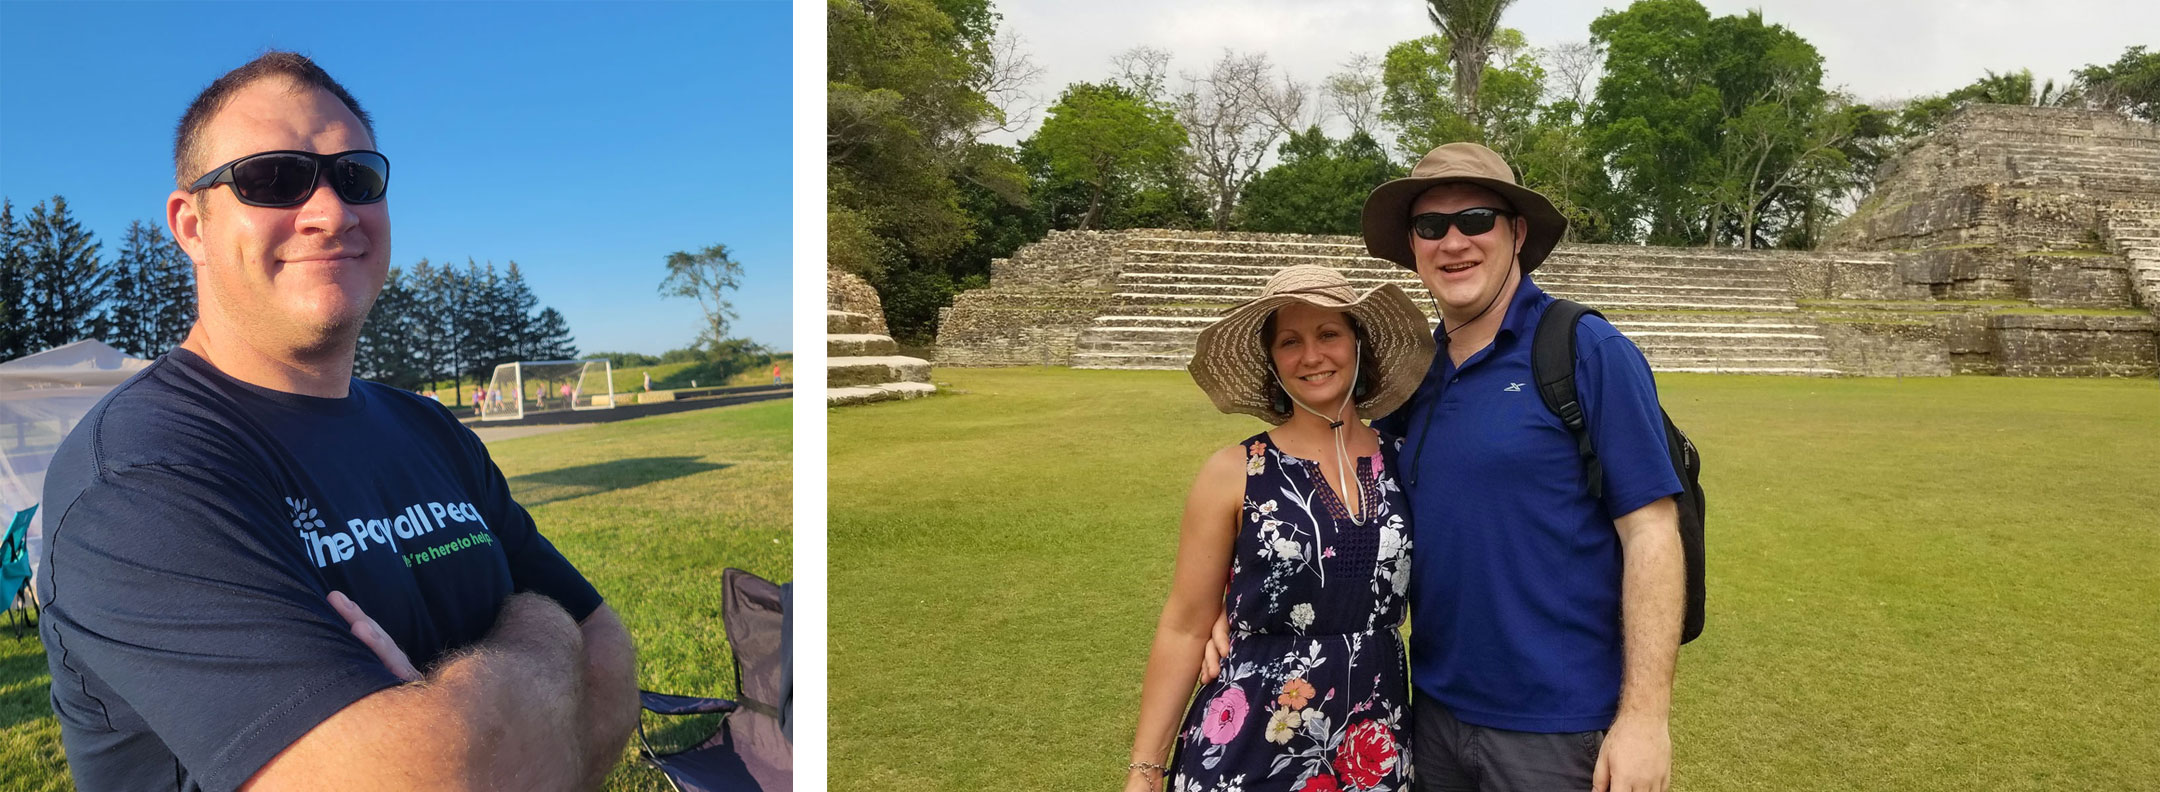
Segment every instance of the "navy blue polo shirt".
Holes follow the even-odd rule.
[[[1669,460],[1652,373],[1640,350],[1602,318],[1586,316],[1576,329],[1578,391],[1605,476],[1603,501],[1592,500],[1574,438],[1542,402],[1530,370],[1534,329],[1553,299],[1525,276],[1492,343],[1456,367],[1443,346],[1412,401],[1376,425],[1405,436],[1402,457],[1417,552],[1412,569],[1410,654],[1414,687],[1442,703],[1462,722],[1515,731],[1557,733],[1607,729],[1615,716],[1622,670],[1620,593],[1622,560],[1614,519],[1682,490]]]
[[[230,378],[187,350],[174,350],[113,391],[64,439],[51,464],[43,493],[48,525],[39,593],[54,705],[71,774],[81,790],[232,790],[288,745],[349,704],[398,682],[325,600],[329,591],[342,591],[376,620],[421,670],[487,635],[505,598],[520,590],[546,593],[581,621],[601,604],[599,594],[538,531],[477,438],[440,405],[388,386],[355,380],[344,399],[318,398],[264,389]]]

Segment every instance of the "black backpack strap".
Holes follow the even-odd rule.
[[[1586,464],[1586,475],[1593,500],[1602,500],[1602,467],[1588,433],[1575,381],[1576,339],[1574,329],[1584,315],[1603,315],[1583,305],[1566,299],[1555,299],[1543,315],[1535,331],[1532,352],[1532,372],[1541,398],[1549,410],[1558,417],[1576,439],[1579,454]]]

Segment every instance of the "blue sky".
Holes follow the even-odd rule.
[[[17,215],[58,193],[113,255],[131,219],[163,225],[163,203],[171,187],[172,130],[189,101],[214,78],[272,47],[308,54],[346,87],[374,119],[378,146],[392,162],[393,263],[517,261],[542,303],[564,312],[581,350],[657,353],[689,344],[703,321],[695,301],[658,296],[666,254],[725,243],[746,272],[731,334],[790,351],[791,254],[790,13],[786,2],[488,3],[53,3],[0,0],[0,194],[15,202]]]

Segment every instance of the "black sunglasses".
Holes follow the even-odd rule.
[[[230,184],[235,197],[243,204],[262,207],[288,207],[300,205],[311,198],[319,182],[319,175],[325,170],[336,194],[348,204],[361,205],[382,201],[387,191],[388,160],[376,151],[355,150],[332,154],[319,154],[303,151],[281,150],[253,154],[226,163],[195,181],[189,188],[190,193],[202,191],[221,183]]]
[[[1502,209],[1479,207],[1452,213],[1423,213],[1411,217],[1411,228],[1418,238],[1429,240],[1438,240],[1445,237],[1450,226],[1460,230],[1466,236],[1478,236],[1491,231],[1501,216],[1513,217],[1514,213]]]

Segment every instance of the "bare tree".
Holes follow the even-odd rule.
[[[1030,125],[1034,114],[1044,106],[1043,99],[1028,90],[1046,71],[1023,49],[1024,41],[1018,33],[1007,27],[1002,29],[990,45],[990,65],[977,88],[996,110],[996,114],[973,132],[976,138],[994,132],[1016,133]]]
[[[1269,122],[1284,135],[1294,134],[1317,122],[1318,109],[1310,100],[1312,88],[1295,80],[1285,73],[1280,84],[1262,92],[1262,112]]]
[[[1196,179],[1210,192],[1214,205],[1211,211],[1215,231],[1226,231],[1237,200],[1283,132],[1283,121],[1297,116],[1303,104],[1303,92],[1278,89],[1273,82],[1273,66],[1264,53],[1240,55],[1227,50],[1205,75],[1186,77],[1187,90],[1176,97],[1172,108],[1189,135],[1192,166]]]
[[[1343,70],[1327,77],[1320,87],[1332,112],[1341,115],[1355,132],[1373,133],[1378,121],[1384,89],[1381,78],[1382,68],[1380,63],[1368,53],[1359,53],[1343,64]]]
[[[1148,101],[1162,101],[1167,87],[1168,67],[1172,57],[1170,52],[1164,49],[1143,45],[1139,45],[1112,57],[1112,64],[1117,73],[1114,82]]]
[[[1499,18],[1515,0],[1427,0],[1429,20],[1450,40],[1450,60],[1452,65],[1455,101],[1459,114],[1481,125],[1482,119],[1478,109],[1478,95],[1483,71],[1488,59],[1491,41],[1499,28]]]
[[[1597,83],[1602,74],[1603,51],[1588,40],[1563,43],[1544,50],[1543,58],[1548,80],[1546,84],[1549,101],[1571,101],[1579,108],[1587,107],[1593,97]]]

